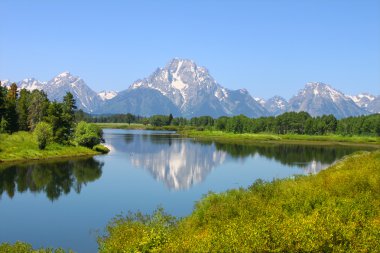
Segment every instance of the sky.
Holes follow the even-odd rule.
[[[127,89],[135,80],[146,77],[158,67],[163,67],[174,57],[192,59],[200,66],[205,66],[220,85],[232,89],[246,88],[254,97],[270,98],[276,94],[288,98],[297,93],[307,82],[316,81],[327,83],[347,94],[365,92],[380,95],[380,0],[329,0],[325,1],[277,0],[244,1],[240,0],[201,0],[195,1],[156,0],[128,1],[24,0],[0,0],[0,80],[9,79],[15,82],[31,76],[45,82],[66,70],[82,78],[94,91]]]

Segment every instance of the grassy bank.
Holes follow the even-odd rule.
[[[116,218],[108,225],[106,237],[99,238],[100,252],[143,252],[147,251],[162,252],[380,252],[380,151],[370,152],[364,152],[352,155],[316,175],[298,177],[268,182],[257,181],[247,189],[237,189],[218,194],[210,193],[197,203],[191,215],[179,220],[159,210],[150,216],[136,214]]]
[[[122,123],[96,123],[94,124],[104,129],[105,128],[134,130],[159,130],[174,131],[178,131],[186,129],[193,129],[193,127],[180,127],[171,125],[167,126],[153,126],[149,124],[146,125],[142,124],[130,123],[132,124]]]
[[[378,147],[380,147],[380,137],[364,136],[352,136],[330,135],[306,135],[292,134],[280,135],[264,133],[254,134],[247,133],[245,134],[240,134],[218,131],[202,130],[204,131],[195,130],[195,127],[187,126],[168,126],[156,127],[151,125],[118,123],[96,123],[99,127],[104,128],[125,129],[148,130],[167,130],[176,131],[183,136],[186,137],[202,140],[216,141],[224,143],[236,143],[245,144],[261,142],[271,143],[276,143],[280,142],[285,143],[294,143],[307,144],[311,142],[311,144],[320,144],[327,145],[325,144],[367,145]]]
[[[9,162],[25,160],[33,160],[53,158],[71,157],[78,156],[89,156],[99,154],[99,152],[90,149],[85,147],[77,146],[69,146],[61,145],[56,143],[52,143],[47,146],[45,150],[40,150],[35,139],[31,133],[25,132],[18,132],[11,135],[5,134],[0,134],[0,162]]]
[[[309,143],[316,144],[320,143],[325,145],[328,144],[348,144],[371,145],[380,147],[380,137],[358,136],[323,135],[322,136],[312,135],[300,135],[294,134],[280,135],[260,133],[261,134],[237,134],[218,131],[211,131],[183,130],[178,132],[183,136],[184,136],[201,140],[210,140],[227,143],[238,143],[245,144],[261,142],[271,142],[275,143],[279,142],[288,143]]]

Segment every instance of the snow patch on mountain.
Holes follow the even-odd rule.
[[[103,101],[111,99],[115,97],[115,95],[116,97],[118,93],[115,91],[106,91],[104,90],[100,92],[99,91],[98,95]]]
[[[266,101],[262,98],[258,97],[254,97],[254,100],[260,104],[262,106],[264,106]]]
[[[367,108],[370,103],[376,98],[375,96],[367,93],[360,93],[360,94],[352,96],[348,95],[348,97],[352,99],[358,106],[363,108]]]

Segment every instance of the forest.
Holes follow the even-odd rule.
[[[36,90],[30,91],[23,89],[19,90],[15,82],[8,89],[0,84],[0,134],[3,134],[1,138],[5,144],[8,135],[23,131],[32,133],[37,141],[39,149],[42,150],[51,142],[63,145],[76,145],[92,148],[101,142],[102,138],[102,130],[94,124],[89,124],[85,122],[79,122],[75,116],[76,107],[73,95],[69,92],[64,96],[62,102],[50,101],[47,96],[43,91]]]
[[[148,124],[157,127],[167,126],[182,127],[187,127],[199,130],[215,130],[233,133],[260,133],[283,134],[318,135],[326,135],[333,134],[347,136],[357,135],[362,136],[380,136],[380,114],[365,115],[361,116],[344,118],[339,120],[332,115],[326,115],[314,117],[310,116],[307,112],[287,112],[277,116],[255,118],[251,118],[241,115],[231,117],[223,116],[215,119],[209,116],[194,117],[189,119],[181,117],[174,117],[171,115],[156,115],[149,117],[145,117],[129,114],[103,115],[89,115],[79,111],[77,116],[88,122],[101,123],[126,123],[130,124],[135,123],[147,125]]]

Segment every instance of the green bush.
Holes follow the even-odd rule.
[[[100,143],[102,139],[102,133],[103,135],[101,128],[100,128],[94,124],[87,123],[83,121],[82,121],[77,124],[74,135],[74,140],[79,144],[77,145],[84,146],[89,148],[93,148],[96,145]]]
[[[110,151],[109,148],[106,147],[106,146],[98,144],[99,145],[95,145],[92,149],[95,151],[105,154],[109,152]]]
[[[36,126],[34,130],[34,134],[38,144],[39,149],[41,150],[45,149],[46,146],[50,141],[53,135],[53,131],[51,126],[48,123],[44,122],[39,122]]]
[[[9,253],[65,253],[66,251],[60,248],[55,250],[50,248],[44,249],[36,249],[38,250],[33,249],[31,245],[27,243],[21,242],[17,241],[19,242],[14,243],[13,245],[8,243],[4,243],[0,244],[0,252]],[[70,250],[69,252],[71,253],[74,252]]]

